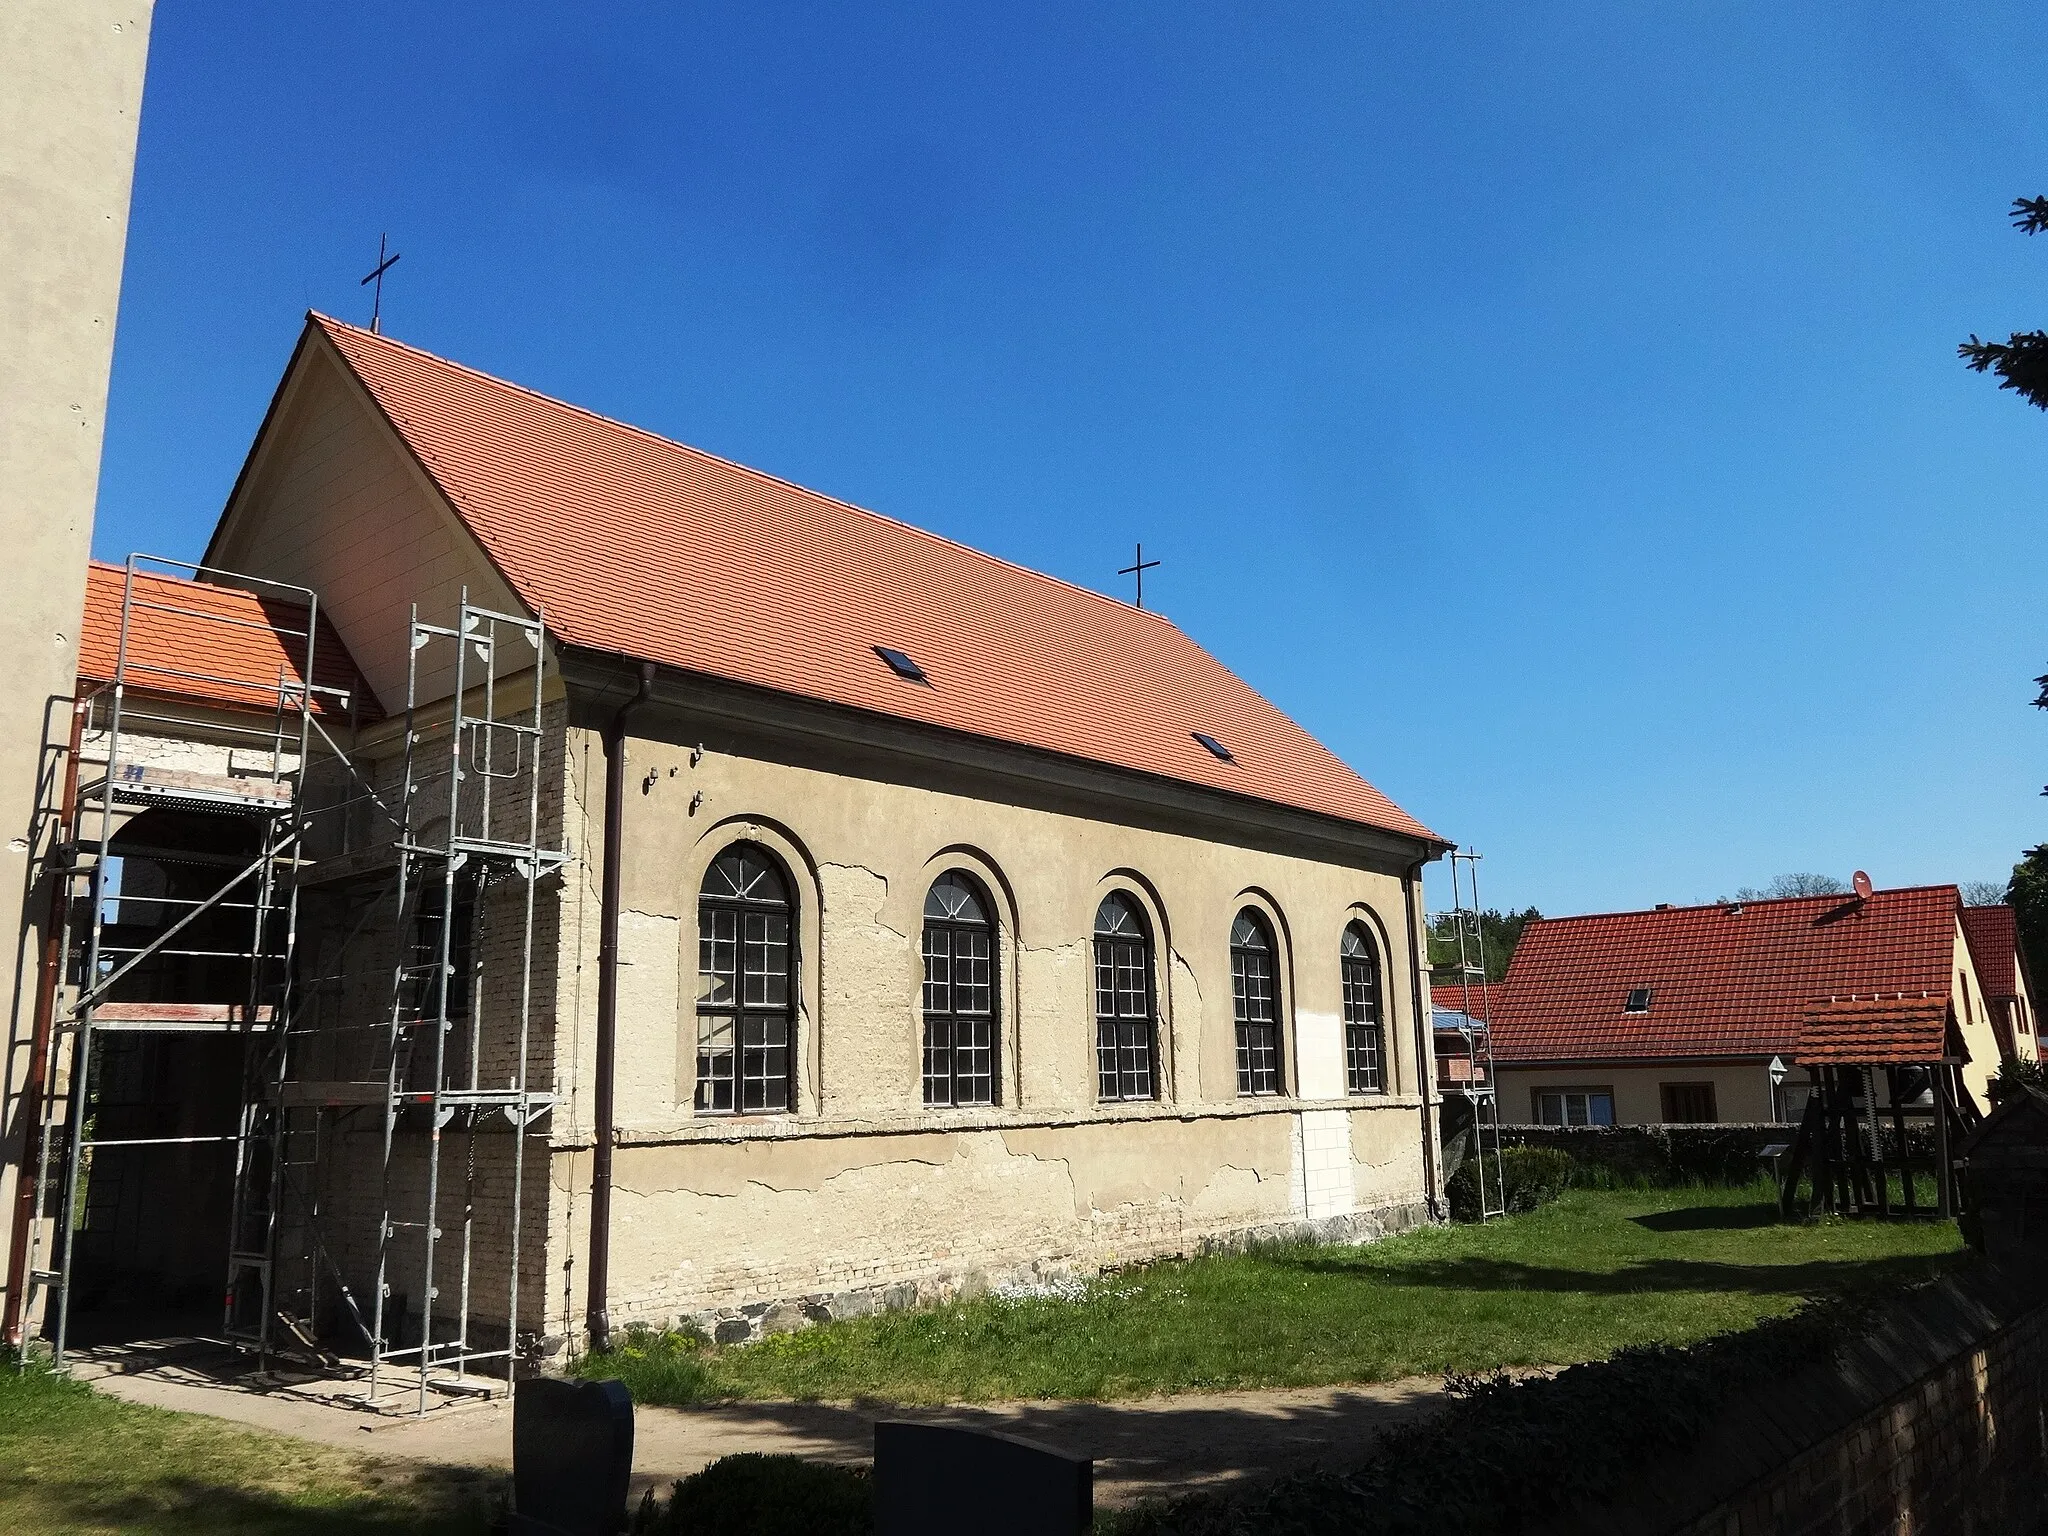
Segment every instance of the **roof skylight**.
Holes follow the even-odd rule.
[[[1644,1014],[1650,1011],[1653,990],[1649,987],[1637,987],[1629,990],[1625,1000],[1625,1012],[1635,1014]]]
[[[873,647],[874,651],[896,674],[904,679],[929,686],[931,681],[919,664],[903,651],[878,645]]]
[[[1204,732],[1194,731],[1191,736],[1218,759],[1223,762],[1234,763],[1235,759],[1232,753],[1216,738]]]

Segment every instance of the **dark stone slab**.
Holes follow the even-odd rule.
[[[516,1383],[513,1432],[514,1494],[509,1536],[613,1536],[624,1528],[633,1448],[633,1407],[628,1390],[619,1381],[575,1382],[540,1377]]]
[[[1072,1456],[1026,1439],[944,1425],[879,1420],[875,1426],[874,1486],[877,1536],[951,1536],[971,1530],[978,1536],[1086,1536],[1093,1524],[1093,1460]]]

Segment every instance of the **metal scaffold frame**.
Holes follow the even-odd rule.
[[[254,621],[137,592],[137,576],[226,577],[228,572],[138,553],[125,564],[118,640],[112,679],[77,699],[56,859],[74,994],[48,1021],[49,1046],[36,1064],[37,1164],[27,1270],[30,1291],[54,1291],[53,1359],[61,1368],[66,1356],[82,1191],[96,1151],[238,1142],[240,1136],[94,1137],[91,1115],[101,1047],[109,1034],[226,1031],[249,1038],[269,1032],[288,1009],[302,841],[305,769],[317,737],[334,745],[315,715],[319,695],[346,694],[314,685],[319,617],[318,595],[304,587],[236,575],[231,583],[264,601],[265,623],[295,665],[268,678],[143,661],[131,645],[138,618],[249,628]],[[117,826],[131,814],[156,807],[203,812],[256,828],[256,856],[204,897],[134,896],[108,888]],[[161,711],[205,688],[228,689],[250,704],[266,700],[273,716],[267,728],[224,717],[207,721],[205,731],[255,753],[242,778],[156,770],[125,751],[129,736],[157,727],[189,731],[191,719]],[[248,965],[245,997],[186,1010],[124,1007],[112,996],[118,984],[152,960],[227,960]],[[197,949],[174,942],[209,912],[247,912],[247,938],[240,950]],[[184,908],[175,921],[140,945],[112,942],[124,904]],[[106,760],[98,780],[79,785],[79,743],[94,729],[104,730]],[[51,1268],[41,1264],[51,1185],[62,1181]],[[191,865],[199,858],[154,849],[152,855]]]
[[[1439,1078],[1440,1092],[1464,1099],[1471,1111],[1472,1151],[1481,1220],[1506,1214],[1496,1074],[1491,1046],[1490,1026],[1492,1007],[1476,867],[1483,854],[1453,850],[1448,855],[1452,884],[1452,906],[1437,915],[1440,921],[1449,923],[1458,958],[1452,964],[1465,1006],[1459,1011],[1467,1022],[1458,1026],[1470,1071],[1463,1080]],[[1480,998],[1480,1011],[1475,1014],[1470,1006],[1474,986]],[[1469,889],[1470,905],[1464,899]]]
[[[95,1148],[235,1144],[222,1338],[257,1355],[345,1369],[343,1357],[318,1340],[324,1288],[359,1343],[364,1405],[384,1410],[396,1390],[423,1412],[434,1394],[490,1390],[471,1371],[512,1378],[518,1355],[527,1133],[555,1098],[530,1082],[538,886],[566,857],[542,844],[546,653],[545,621],[461,603],[452,627],[411,619],[404,728],[362,743],[347,691],[313,684],[321,609],[313,591],[144,555],[128,561],[113,681],[78,699],[60,824],[65,923],[55,951],[69,956],[74,991],[52,1021],[55,1047],[36,1058],[40,1134],[29,1265],[32,1286],[51,1288],[54,1364],[64,1365],[80,1204]],[[246,1041],[236,1130],[225,1136],[94,1140],[95,1039],[118,1028],[232,1030]],[[258,831],[253,859],[185,855],[235,872],[142,945],[114,942],[121,902],[166,896],[126,897],[108,883],[119,828],[139,807],[205,808]],[[155,608],[182,621],[270,628],[292,664],[262,681],[138,661],[128,641],[137,616]],[[489,1231],[510,1252],[502,1341],[476,1336],[478,1215],[478,1138],[501,1115],[509,1126],[509,1205]],[[381,1180],[371,1295],[363,1306],[347,1269],[330,1242],[320,1196],[350,1142],[364,1177]],[[245,961],[247,996],[151,1008],[116,1005],[112,989],[152,957]],[[241,779],[148,768],[137,736],[191,737],[195,717],[174,713],[225,688],[242,707],[206,710],[200,737],[267,744],[266,773],[235,760]],[[169,572],[261,595],[266,625],[138,592],[137,575]],[[245,947],[187,953],[176,942],[206,912],[248,913]],[[79,788],[77,743],[86,731],[104,732],[107,771]],[[400,1340],[410,1319],[391,1305],[395,1282],[417,1284],[417,1341]],[[305,912],[331,947],[332,969],[312,975]],[[343,749],[319,716],[350,708],[350,745]],[[451,1177],[443,1156],[449,1132],[463,1141],[464,1168]],[[249,725],[251,699],[275,695],[270,722]],[[387,996],[382,1013],[348,1005],[367,989]],[[340,1063],[356,1068],[347,1080],[320,1080]],[[36,1262],[52,1238],[53,1264]]]
[[[509,1380],[517,1357],[526,1130],[555,1100],[529,1083],[537,883],[565,862],[562,851],[541,846],[541,761],[544,739],[545,622],[471,605],[465,588],[454,627],[423,623],[413,607],[409,634],[407,700],[394,895],[400,933],[418,933],[424,897],[436,894],[428,957],[402,952],[395,968],[387,1037],[382,1159],[387,1211],[380,1227],[368,1397],[379,1398],[387,1365],[410,1360],[421,1412],[436,1386],[461,1392],[472,1367],[498,1360]],[[484,892],[511,884],[517,906],[520,942],[511,1012],[511,1069],[502,1086],[486,1086],[482,1072],[485,1003],[472,970],[465,1019],[456,1015],[458,886],[467,880],[477,894],[471,909],[481,915]],[[471,1337],[472,1270],[475,1253],[475,1155],[478,1126],[502,1114],[512,1135],[507,1338],[501,1347],[479,1349]],[[443,1263],[441,1220],[443,1132],[453,1124],[464,1133],[466,1158],[457,1255],[458,1293],[450,1340],[434,1338]],[[386,1332],[396,1239],[403,1230],[419,1232],[420,1343],[396,1347]],[[423,1118],[427,1149],[423,1219],[407,1224],[392,1217],[390,1193],[399,1134],[409,1118]],[[421,703],[422,660],[432,651],[452,648],[453,686],[445,716]],[[524,672],[531,681],[509,713],[501,708],[501,683]],[[423,1043],[432,1068],[424,1087],[416,1081],[412,1058]],[[468,1033],[452,1074],[450,1040],[459,1025]],[[515,664],[502,665],[508,643]]]

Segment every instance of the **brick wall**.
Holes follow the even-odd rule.
[[[1905,1295],[1832,1363],[1790,1372],[1764,1390],[1744,1394],[1719,1413],[1684,1457],[1643,1468],[1631,1487],[1606,1506],[1582,1509],[1540,1528],[1548,1536],[1902,1536],[2042,1536],[2048,1529],[2048,1287],[2037,1275],[1981,1265]]]
[[[1857,1536],[1878,1532],[1933,1536],[1949,1533],[2031,1533],[2048,1527],[2048,1311],[2040,1308],[1953,1358],[1913,1387],[1785,1464],[1778,1472],[1674,1534],[1678,1536]]]

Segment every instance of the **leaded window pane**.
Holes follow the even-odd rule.
[[[1094,948],[1098,1042],[1098,1093],[1102,1100],[1150,1099],[1156,1096],[1153,1054],[1155,1033],[1150,939],[1141,916],[1129,898],[1114,894],[1103,901],[1096,916]]]
[[[985,1106],[997,1102],[994,936],[985,901],[978,887],[965,875],[950,872],[935,881],[927,896],[922,944],[923,966],[922,1009],[923,1014],[922,1089],[924,1103],[935,1106]]]
[[[1277,982],[1271,941],[1264,922],[1248,910],[1239,915],[1232,927],[1233,1002],[1236,1027],[1238,1090],[1244,1096],[1281,1093],[1282,1081]]]
[[[790,1106],[794,1019],[792,975],[793,933],[786,881],[764,850],[744,843],[722,852],[707,873],[700,897],[697,1079],[694,1103],[699,1113],[776,1113]]]
[[[1347,1087],[1351,1093],[1376,1093],[1384,1091],[1383,1062],[1384,1048],[1378,966],[1369,942],[1355,924],[1344,931],[1341,960]]]

